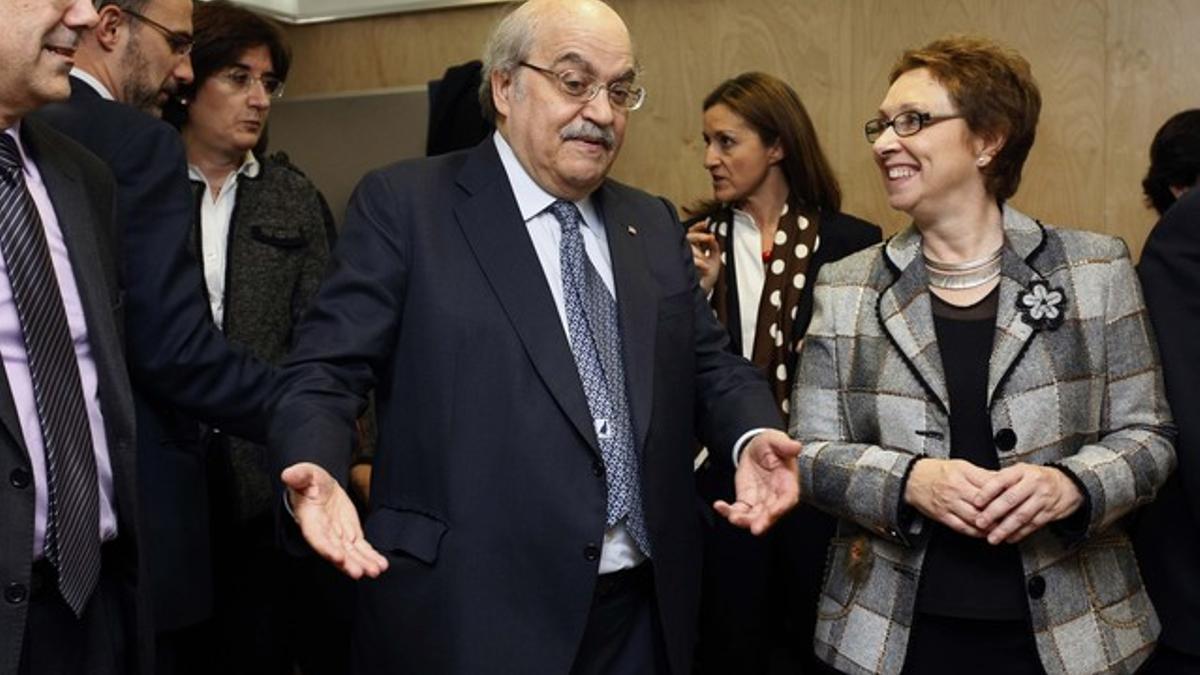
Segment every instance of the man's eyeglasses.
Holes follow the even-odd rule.
[[[897,136],[904,137],[912,136],[924,128],[941,121],[963,117],[959,115],[951,115],[935,116],[926,112],[906,111],[898,114],[889,120],[880,118],[870,120],[864,124],[864,132],[869,143],[873,143],[890,127],[894,130]]]
[[[161,24],[135,11],[123,9],[122,13],[129,15],[157,30],[166,40],[171,51],[178,56],[184,56],[190,53],[194,44],[194,39],[191,34],[172,30]]]
[[[606,90],[610,104],[616,108],[626,111],[636,110],[645,102],[646,90],[642,87],[628,81],[617,81],[605,84],[581,72],[569,69],[560,71],[539,67],[523,61],[519,65],[541,73],[551,78],[556,84],[559,90],[567,96],[580,102],[589,102],[596,98],[601,90]]]
[[[234,66],[218,72],[216,76],[223,80],[233,89],[239,93],[244,93],[249,91],[255,82],[260,83],[265,93],[271,98],[277,99],[283,96],[284,90],[284,82],[276,76],[269,74],[264,74],[260,76],[256,76],[242,67]]]

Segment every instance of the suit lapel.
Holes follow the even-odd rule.
[[[67,219],[78,217],[81,210],[87,209],[78,183],[79,177],[77,170],[71,164],[58,161],[54,153],[43,152],[40,145],[35,122],[26,119],[21,126],[21,142],[25,151],[35,163],[47,191],[51,195],[53,204],[64,238],[68,237]],[[24,450],[28,452],[6,373],[0,367],[0,384],[5,395],[0,397],[0,422],[9,434]],[[68,250],[73,252],[74,248],[68,240]]]
[[[987,399],[990,406],[997,388],[1035,333],[1034,329],[1022,319],[1022,315],[1018,308],[1018,298],[1029,286],[1032,281],[1043,277],[1026,261],[1041,247],[1044,237],[1044,231],[1035,221],[1015,210],[1004,207],[1004,220],[1006,247],[1003,254],[997,313],[996,328],[989,368]]]
[[[458,183],[470,195],[455,207],[455,216],[477,261],[524,346],[533,366],[571,422],[597,455],[599,451],[591,416],[576,365],[545,277],[492,140],[489,138],[472,151],[458,177]]]
[[[657,296],[643,246],[637,233],[641,224],[637,215],[629,206],[630,202],[619,198],[613,185],[607,181],[596,194],[598,207],[604,220],[612,262],[625,363],[625,381],[635,433],[635,446],[640,452],[648,433],[653,394],[653,360],[657,322]]]
[[[933,319],[927,274],[920,253],[921,238],[915,227],[910,227],[890,240],[885,248],[885,256],[897,277],[893,284],[884,289],[879,298],[878,309],[881,322],[894,343],[928,389],[942,405],[945,410],[949,410],[949,399]]]

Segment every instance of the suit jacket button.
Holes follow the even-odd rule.
[[[1046,588],[1046,583],[1044,578],[1039,575],[1034,575],[1027,581],[1027,588],[1028,594],[1031,599],[1038,600],[1044,596]]]
[[[592,465],[592,471],[595,476],[600,477],[604,475],[605,469],[604,464],[600,461],[594,461]]]
[[[1016,445],[1017,439],[1015,432],[1009,428],[1003,428],[995,433],[994,438],[995,445],[1000,451],[1005,452],[1011,451]]]
[[[601,548],[597,545],[593,543],[588,543],[583,550],[583,554],[586,561],[593,562],[599,560],[601,553]]]
[[[32,478],[30,472],[23,468],[16,468],[10,474],[10,484],[14,487],[20,489],[26,488],[30,485]]]
[[[28,591],[26,586],[22,584],[13,582],[7,585],[4,591],[4,596],[6,601],[11,604],[19,604],[25,601],[28,597]]]

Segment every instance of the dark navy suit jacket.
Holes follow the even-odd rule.
[[[374,385],[380,431],[366,535],[389,559],[391,568],[376,580],[362,582],[358,608],[356,673],[484,674],[567,673],[578,648],[591,604],[605,524],[605,483],[602,463],[585,396],[557,309],[491,138],[472,150],[397,164],[370,174],[359,184],[334,254],[334,265],[306,319],[297,329],[297,346],[283,369],[281,394],[271,427],[271,442],[283,464],[315,460],[344,481],[353,438],[353,420]],[[727,458],[738,436],[752,428],[780,425],[770,393],[754,367],[726,350],[726,336],[699,289],[689,249],[670,203],[609,180],[592,195],[606,225],[623,335],[625,370],[651,538],[657,606],[672,672],[689,673],[697,609],[701,546],[692,475],[695,435]]]
[[[126,105],[106,100],[83,82],[72,77],[70,101],[41,108],[37,115],[99,156],[111,169],[117,181],[117,210],[126,320],[126,346],[137,408],[139,479],[151,589],[158,629],[169,630],[193,624],[209,616],[212,605],[212,564],[210,552],[208,485],[200,427],[189,415],[229,432],[260,441],[265,438],[265,411],[271,388],[272,370],[239,348],[231,346],[213,324],[205,298],[202,273],[189,248],[194,215],[183,144],[176,131],[167,124]]]

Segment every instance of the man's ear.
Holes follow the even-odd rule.
[[[124,16],[119,7],[115,5],[107,5],[98,11],[99,21],[92,31],[98,44],[106,51],[110,52],[117,49],[123,38],[121,29],[127,30],[128,17]]]
[[[501,117],[508,118],[510,114],[512,100],[516,94],[515,90],[517,86],[515,79],[515,73],[493,70],[490,75],[491,90],[494,108]]]

